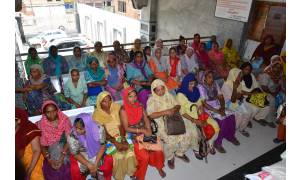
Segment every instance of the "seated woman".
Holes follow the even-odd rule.
[[[226,152],[222,145],[222,141],[224,138],[226,139],[235,145],[239,145],[240,144],[238,140],[236,139],[235,134],[235,129],[236,125],[234,113],[225,109],[225,103],[224,98],[217,83],[215,82],[214,81],[213,76],[213,72],[211,71],[206,71],[203,75],[200,83],[198,86],[205,111],[208,113],[217,121],[220,128],[220,131],[216,140],[214,144],[214,146],[220,153],[224,153]]]
[[[131,87],[129,87],[124,90],[123,95],[123,106],[120,112],[120,116],[122,124],[125,130],[133,135],[134,143],[134,151],[138,162],[137,169],[135,175],[138,180],[144,180],[147,170],[148,164],[155,167],[158,171],[161,177],[165,177],[166,173],[163,171],[164,163],[164,156],[160,142],[158,137],[156,143],[152,144],[143,142],[143,137],[152,137],[152,133],[151,129],[150,122],[145,111],[143,107],[139,102],[137,98],[137,93],[135,89]]]
[[[42,166],[44,158],[41,155],[40,139],[41,135],[41,130],[38,129],[37,126],[28,120],[28,113],[25,109],[15,108],[15,119],[16,123],[15,130],[16,130],[15,137],[15,142],[16,154],[18,158],[22,160],[25,169],[27,173],[26,175],[28,180],[43,180],[44,178],[42,170]]]
[[[82,72],[86,70],[86,54],[84,54],[82,53],[82,49],[79,47],[77,46],[73,48],[73,56],[71,56],[68,62],[69,68],[70,70],[74,69],[78,69],[81,73]]]
[[[129,55],[127,53],[123,48],[122,46],[121,48],[120,42],[116,40],[116,41],[113,42],[114,49],[113,53],[114,53],[116,57],[117,63],[123,67],[123,66],[125,63],[129,63],[130,61]]]
[[[28,54],[27,58],[25,62],[25,66],[27,75],[29,76],[30,72],[30,67],[35,64],[41,65],[42,64],[42,60],[40,58],[37,53],[37,51],[34,47],[30,47],[28,50]]]
[[[148,62],[150,60],[151,56],[151,47],[149,46],[145,46],[147,47],[144,47],[143,51],[144,55],[144,59]]]
[[[263,40],[257,47],[253,53],[251,60],[253,59],[262,58],[264,64],[267,66],[270,64],[270,60],[273,55],[279,55],[281,50],[281,49],[274,41],[274,37],[271,35],[266,35],[263,39]]]
[[[182,68],[183,70],[184,75],[189,74],[187,73],[192,73],[196,74],[199,70],[199,63],[198,65],[196,54],[195,56],[193,48],[189,47],[186,49],[186,53],[182,56],[181,57]]]
[[[143,50],[141,46],[141,41],[140,39],[136,39],[135,38],[133,47],[129,53],[130,58],[130,62],[134,61],[135,57],[135,53],[138,51],[142,52],[142,56],[144,57]]]
[[[233,43],[232,39],[227,39],[222,50],[222,51],[224,54],[224,58],[227,64],[227,65],[231,68],[229,69],[234,68],[240,67],[240,57],[237,50],[233,47]]]
[[[200,137],[202,138],[199,132],[199,128],[200,128],[205,125],[205,124],[199,121],[198,118],[199,114],[203,113],[203,108],[202,103],[200,98],[200,94],[198,89],[196,86],[197,83],[195,75],[191,73],[188,73],[183,79],[181,87],[178,91],[177,94],[176,98],[180,105],[181,106],[180,113],[183,117],[185,122],[186,127],[186,131],[188,135],[191,139],[190,141],[190,145],[193,150],[194,154],[197,159],[201,160],[203,159],[203,155],[199,153],[199,143]],[[219,127],[216,121],[215,122],[212,118],[208,118],[207,123],[213,126],[215,133],[213,137],[208,141],[211,154],[215,154],[215,151],[213,147],[213,143],[217,136],[219,131]],[[197,108],[193,108],[191,107],[196,106]]]
[[[99,66],[102,68],[104,68],[106,65],[107,57],[107,53],[103,51],[102,46],[102,42],[98,41],[96,41],[94,45],[94,49],[96,49],[87,56],[91,56],[96,57],[96,58],[98,61]],[[87,65],[88,67],[88,62]]]
[[[147,63],[143,58],[143,53],[140,51],[136,51],[135,54],[134,61],[131,63],[127,65],[126,73],[128,82],[134,86],[138,93],[138,98],[144,107],[146,107],[146,103],[148,99],[148,97],[151,93],[150,88],[151,90],[151,83],[153,80],[153,74]]]
[[[116,101],[121,100],[121,94],[124,87],[123,85],[125,81],[124,72],[124,71],[121,65],[117,64],[116,56],[112,53],[109,53],[107,62],[107,66],[105,69],[105,71],[107,79],[108,85],[107,83],[106,89],[110,92],[113,97],[114,100]]]
[[[199,48],[199,49],[195,51],[195,53],[197,56],[198,64],[201,64],[202,66],[202,68],[207,69],[211,69],[213,68],[213,64],[206,50],[206,45],[204,42],[200,43]]]
[[[63,74],[68,74],[69,72],[69,67],[67,62],[63,56],[59,55],[58,54],[58,50],[56,46],[52,45],[49,49],[49,55],[43,62],[43,68],[45,72],[46,75],[51,76],[55,76],[59,77]]]
[[[172,78],[179,84],[180,84],[181,80],[183,77],[184,73],[188,73],[183,69],[182,68],[182,63],[176,53],[176,51],[175,47],[171,47],[169,50],[169,57],[167,63],[169,75]]]
[[[264,72],[258,75],[258,81],[263,91],[264,92],[268,94],[267,98],[269,102],[270,110],[269,114],[266,119],[268,123],[269,126],[274,128],[275,126],[274,120],[276,119],[276,113],[275,100],[278,95],[286,96],[285,95],[285,90],[284,86],[285,82],[283,74],[283,66],[280,61],[281,60],[275,60],[275,58],[274,58],[273,62],[266,68]],[[280,58],[281,57],[277,56],[275,57]]]
[[[155,41],[155,44],[154,49],[160,48],[162,52],[162,56],[168,56],[169,54],[169,52],[168,47],[164,46],[163,44],[163,40],[159,38]]]
[[[226,63],[224,59],[224,54],[223,52],[219,50],[219,46],[218,43],[213,43],[212,48],[209,52],[208,54],[212,62],[213,66],[213,70],[217,72],[220,77],[226,80],[227,77],[230,69],[229,68]]]
[[[54,101],[47,100],[49,101],[45,101],[42,107],[42,116],[41,120],[36,123],[38,127],[42,132],[41,141],[42,153],[45,159],[43,163],[43,173],[46,180],[60,180],[62,179],[67,180],[71,180],[70,164],[69,159],[68,151],[69,147],[67,141],[67,136],[69,136],[72,127],[71,126],[70,119],[62,112]]]
[[[176,48],[177,52],[177,55],[180,56],[185,55],[186,47],[187,49],[186,42],[186,41],[184,37],[180,35],[179,38],[179,43]]]
[[[103,91],[103,87],[107,85],[107,81],[105,78],[105,73],[104,69],[99,66],[97,58],[92,56],[88,56],[87,59],[87,71],[85,71],[85,79],[87,83],[88,91],[88,97],[89,105],[93,106],[94,105],[96,104],[96,99],[98,94]]]
[[[234,68],[230,70],[230,71],[227,79],[223,85],[221,89],[225,102],[226,108],[234,112],[236,120],[236,129],[238,129],[243,136],[249,137],[249,133],[245,130],[247,126],[252,118],[251,116],[251,112],[248,111],[244,103],[243,102],[243,98],[241,90],[242,73],[240,69],[236,68]]]
[[[199,49],[199,48],[201,41],[200,35],[201,34],[197,33],[195,35],[194,33],[193,40],[193,44],[192,42],[191,46],[194,50],[196,53]]]
[[[163,57],[162,58],[161,50],[162,49],[158,48],[156,49],[155,50],[155,56],[152,57],[148,63],[150,68],[152,71],[155,77],[156,78],[161,79],[166,85],[170,91],[171,91],[178,88],[178,84],[173,78],[169,76],[167,63],[167,59]]]
[[[147,106],[147,112],[150,118],[154,119],[158,125],[158,135],[164,143],[164,155],[168,161],[168,165],[171,170],[175,168],[174,162],[175,164],[175,156],[181,159],[185,162],[189,163],[189,158],[184,153],[189,149],[191,138],[188,133],[186,133],[179,135],[167,135],[165,128],[163,117],[166,116],[172,115],[180,110],[180,106],[176,100],[168,91],[168,89],[163,81],[157,79],[153,81],[151,86],[152,96],[148,99]]]
[[[216,35],[212,35],[210,41],[207,41],[206,46],[205,47],[206,51],[210,51],[212,48],[213,43],[217,43],[217,39]]]
[[[106,134],[106,140],[113,144],[116,149],[112,154],[113,162],[114,162],[113,169],[113,175],[116,180],[123,180],[127,174],[133,178],[134,174],[136,170],[136,161],[134,151],[132,147],[128,144],[126,135],[121,123],[119,114],[121,106],[113,101],[112,97],[107,91],[103,91],[98,95],[97,100],[96,108],[93,114],[93,118],[96,123],[104,127]]]
[[[27,91],[27,93],[25,93],[25,98],[27,103],[29,115],[31,116],[34,115],[39,115],[42,113],[41,110],[42,105],[44,100],[48,100],[47,99],[56,101],[54,94],[56,91],[51,82],[49,77],[47,75],[43,74],[43,70],[41,66],[37,64],[31,66],[30,71],[29,80],[25,83],[24,87]]]
[[[88,103],[87,102],[88,95],[87,94],[88,90],[87,89],[87,85],[84,79],[80,77],[80,74],[78,69],[72,69],[70,75],[71,73],[71,77],[64,85],[64,94],[68,102],[72,105],[72,109],[79,108],[87,106]]]
[[[76,116],[72,130],[70,135],[68,138],[68,143],[70,148],[70,152],[73,156],[71,157],[74,158],[74,164],[71,159],[71,170],[72,180],[85,180],[86,176],[90,175],[95,178],[100,175],[98,171],[102,171],[104,176],[105,180],[111,180],[112,173],[113,161],[111,157],[105,154],[105,133],[104,129],[96,124],[93,120],[90,114],[82,113]],[[79,167],[79,172],[77,171]],[[103,163],[101,162],[103,159]]]
[[[255,89],[259,89],[259,85],[260,86],[255,77],[252,73],[252,65],[248,62],[246,62],[242,64],[240,68],[242,72],[242,80],[241,84],[242,86],[241,91],[244,98],[245,99],[256,93]],[[260,107],[250,103],[245,100],[244,101],[244,102],[248,111],[250,111],[252,115],[252,119],[254,120],[263,126],[266,126],[267,122],[265,119],[269,113],[270,111],[270,106]]]

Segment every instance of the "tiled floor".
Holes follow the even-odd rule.
[[[190,149],[187,153],[187,156],[190,158],[191,162],[187,164],[178,159],[175,160],[175,170],[170,170],[167,166],[167,162],[165,162],[165,170],[167,175],[163,180],[215,180],[232,171],[270,150],[277,146],[277,144],[274,144],[272,140],[276,136],[277,128],[273,129],[269,127],[264,127],[260,125],[253,121],[253,129],[248,129],[250,134],[249,138],[244,137],[237,131],[237,137],[242,145],[238,146],[234,146],[226,140],[222,143],[227,152],[226,154],[220,154],[217,152],[214,156],[210,155],[208,158],[208,163],[206,164],[204,160],[202,161],[196,159]],[[153,167],[149,167],[146,176],[146,180],[158,180],[162,179],[157,172]]]

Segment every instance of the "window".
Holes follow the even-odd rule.
[[[115,29],[113,29],[113,41],[117,40],[121,42],[122,42],[123,38],[122,40],[122,34],[119,30]]]
[[[104,30],[103,23],[102,23],[98,21],[97,22],[97,33],[98,31],[97,36],[97,41],[99,41],[103,40],[104,32]]]
[[[118,11],[121,12],[126,13],[126,2],[124,1],[118,1]]]

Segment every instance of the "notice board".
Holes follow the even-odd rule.
[[[215,16],[217,17],[235,20],[245,22],[249,21],[248,20],[250,11],[253,0],[217,0],[216,8],[215,12]]]

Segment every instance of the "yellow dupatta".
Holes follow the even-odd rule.
[[[110,136],[115,137],[120,135],[119,127],[121,123],[120,124],[120,119],[119,112],[121,107],[122,106],[117,103],[113,102],[111,105],[110,110],[110,114],[101,109],[101,103],[105,97],[110,96],[112,100],[113,99],[110,93],[106,91],[102,91],[97,97],[96,106],[95,110],[93,114],[93,118],[95,122],[105,127],[107,131]]]

